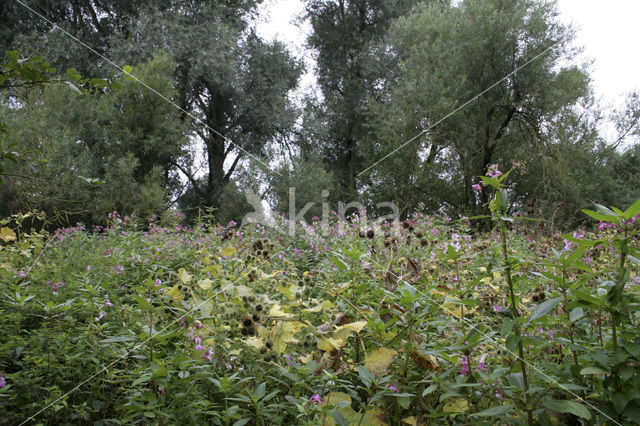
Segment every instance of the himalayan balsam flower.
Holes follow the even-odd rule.
[[[473,183],[472,188],[474,191],[478,191],[478,192],[482,191],[482,186],[479,184],[474,184]]]
[[[201,339],[200,337],[196,337],[195,340],[195,350],[199,351],[204,349],[202,345],[201,344]]]
[[[322,404],[322,399],[319,394],[314,394],[310,397],[309,402],[320,404],[321,402]]]
[[[212,357],[214,353],[212,347],[208,347],[206,352],[205,353],[202,357],[204,359],[206,359],[211,362],[212,361]]]
[[[1,376],[0,377],[0,388],[4,387],[5,385],[6,387],[6,381],[5,377]]]
[[[498,170],[498,165],[496,164],[491,164],[493,165],[489,166],[489,169],[487,173],[488,176],[494,178],[498,178],[502,176],[504,174]]]
[[[397,393],[399,393],[400,392],[396,385],[396,383],[393,383],[388,386],[388,389]]]

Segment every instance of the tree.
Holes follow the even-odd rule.
[[[488,200],[483,192],[474,193],[472,186],[479,175],[484,175],[493,163],[506,170],[515,161],[534,162],[557,143],[572,143],[575,133],[560,141],[553,137],[561,116],[575,113],[579,102],[590,97],[587,73],[569,62],[574,52],[570,44],[572,31],[557,22],[554,3],[526,0],[466,0],[453,5],[434,3],[423,6],[393,24],[383,49],[400,62],[399,77],[387,85],[379,103],[371,108],[377,115],[376,134],[370,144],[371,169],[365,175],[372,190],[388,187],[395,178],[399,181],[396,198],[410,200],[418,185],[433,209],[445,207],[458,213],[479,213]],[[378,165],[374,163],[409,140],[408,144]]]
[[[183,207],[201,206],[220,207],[219,198],[229,184],[239,164],[250,156],[260,159],[265,167],[268,160],[262,158],[268,146],[284,136],[294,124],[296,111],[287,94],[296,86],[301,69],[281,44],[263,42],[252,32],[246,30],[245,17],[252,12],[256,2],[225,2],[213,4],[209,2],[176,2],[164,11],[160,10],[138,20],[131,32],[137,36],[121,40],[121,56],[125,58],[140,58],[157,49],[165,49],[178,65],[177,74],[179,97],[178,105],[185,111],[184,119],[195,118],[195,136],[203,145],[206,158],[204,179],[196,178],[197,169],[185,161],[176,161],[175,166],[184,174],[191,184],[190,202]]]
[[[318,81],[323,97],[321,113],[329,134],[320,148],[326,166],[336,176],[344,196],[354,197],[358,188],[358,173],[363,169],[362,144],[368,132],[366,111],[370,100],[378,97],[379,88],[388,78],[393,67],[373,48],[383,38],[391,21],[407,12],[417,1],[405,0],[398,1],[376,0],[341,0],[337,1],[317,0],[307,0],[307,11],[313,31],[307,44],[316,51]]]
[[[184,146],[188,143],[187,130],[182,126],[178,111],[147,88],[140,85],[127,76],[121,76],[105,92],[95,91],[79,96],[65,85],[49,86],[25,96],[19,107],[3,105],[8,120],[6,138],[9,143],[16,142],[29,151],[37,151],[40,157],[46,159],[38,168],[25,173],[25,161],[9,165],[0,208],[5,214],[34,209],[45,210],[57,225],[66,225],[81,221],[88,225],[104,222],[108,213],[115,210],[124,214],[135,212],[144,217],[160,213],[167,207],[169,193],[178,190],[180,182],[172,171],[172,163],[182,155]],[[170,99],[177,96],[172,76],[175,66],[166,55],[158,54],[149,62],[132,69],[155,91]]]

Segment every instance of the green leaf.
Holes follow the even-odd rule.
[[[511,385],[517,388],[522,391],[524,391],[524,382],[522,373],[512,373],[507,376],[507,379]]]
[[[510,404],[509,405],[505,405],[492,407],[484,410],[477,413],[471,414],[471,417],[483,417],[496,416],[503,415],[512,411],[513,411],[514,406]]]
[[[423,391],[422,394],[423,397],[435,391],[438,387],[438,385],[434,384],[432,384]]]
[[[83,93],[76,85],[69,81],[64,82],[73,90],[78,93],[78,94],[83,95]]]
[[[582,212],[595,219],[599,221],[620,224],[620,221],[618,217],[614,215],[606,215],[592,211],[587,209],[583,209]]]
[[[534,309],[529,318],[527,324],[529,324],[538,319],[544,316],[558,305],[563,298],[558,297],[553,299],[548,300],[540,304]]]
[[[582,308],[581,307],[577,307],[571,311],[569,316],[571,322],[575,322],[584,316],[584,312]]]
[[[628,220],[634,217],[639,214],[640,214],[640,197],[639,199],[635,201],[632,205],[628,207],[622,215],[625,220]]]
[[[114,343],[125,342],[134,341],[136,338],[132,336],[113,336],[115,337],[110,337],[102,340],[99,342],[104,343]]]
[[[559,412],[564,413],[570,413],[587,420],[591,419],[591,414],[585,406],[577,402],[568,400],[547,400],[543,402],[544,406],[550,410]]]
[[[507,339],[506,340],[505,346],[508,351],[513,352],[515,351],[519,342],[521,341],[522,337],[520,336],[513,335],[509,335]]]
[[[585,367],[580,370],[580,374],[583,375],[596,375],[605,374],[609,373],[607,371],[603,369],[598,367],[591,366],[589,367]]]
[[[133,67],[129,66],[130,65],[125,65],[123,68],[123,72],[128,75],[133,71]]]

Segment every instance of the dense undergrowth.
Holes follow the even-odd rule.
[[[217,227],[203,221],[191,229],[175,224],[141,224],[137,219],[114,215],[104,230],[60,229],[54,235],[13,233],[22,217],[5,221],[0,248],[0,386],[0,424],[63,424],[410,424],[633,424],[640,418],[640,341],[637,331],[639,278],[637,224],[640,200],[624,212],[597,206],[593,228],[549,237],[539,235],[537,222],[518,221],[507,215],[503,176],[484,179],[485,190],[495,189],[491,210],[495,226],[490,233],[475,233],[469,220],[455,221],[415,213],[409,221],[378,227],[337,221],[324,228],[319,221],[289,237],[258,225]]]

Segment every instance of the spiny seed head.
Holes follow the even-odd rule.
[[[256,322],[259,322],[260,320],[260,316],[256,313],[255,312],[252,316],[252,320]]]
[[[428,240],[424,239],[421,239],[420,242],[421,246],[423,246],[423,247],[427,245],[428,245]]]
[[[546,296],[547,295],[543,292],[540,292],[538,295],[539,299],[541,300],[545,300]]]
[[[532,299],[534,302],[538,302],[539,300],[539,299],[538,295],[534,294],[532,298]]]
[[[263,305],[261,304],[259,304],[255,306],[255,311],[257,312],[261,312],[263,309]]]
[[[364,238],[365,236],[365,232],[362,230],[360,230],[358,234],[360,238]]]
[[[248,336],[249,334],[249,330],[246,328],[242,328],[241,330],[241,334],[244,336]]]
[[[247,328],[252,326],[253,322],[251,318],[244,318],[242,322],[243,326]]]
[[[273,347],[273,343],[271,341],[267,341],[265,344],[265,346],[269,349],[271,349]]]
[[[420,239],[424,236],[423,235],[421,231],[417,231],[415,235],[417,235],[415,236]]]
[[[369,229],[366,234],[368,238],[372,239],[375,235],[374,231],[371,229]]]

